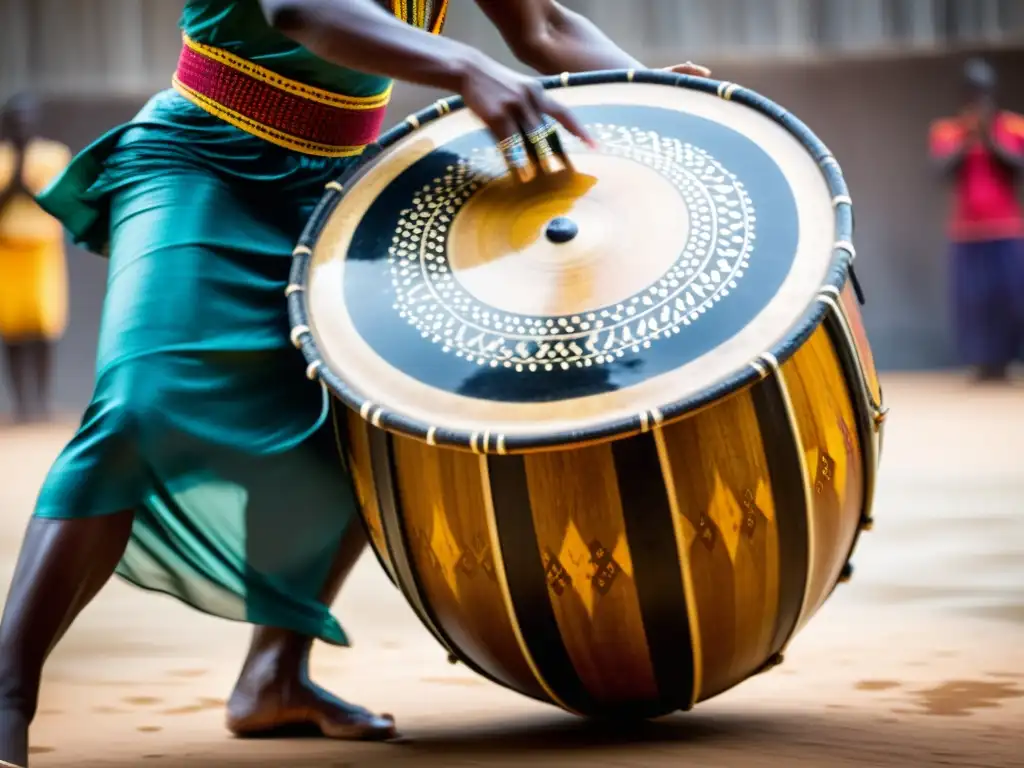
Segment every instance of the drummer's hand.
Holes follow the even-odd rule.
[[[688,75],[699,77],[708,77],[712,74],[709,68],[689,62],[665,68],[672,73]]]
[[[593,140],[571,111],[550,96],[536,79],[518,73],[490,59],[485,58],[470,67],[464,76],[461,94],[465,103],[488,127],[498,142],[511,171],[521,180],[528,180],[536,175],[535,162],[545,172],[556,170],[551,163],[552,155],[558,156],[567,168],[569,163],[547,117],[555,119],[573,134],[589,145],[594,146]]]

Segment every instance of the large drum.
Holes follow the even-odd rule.
[[[561,137],[575,170],[525,183],[511,179],[486,129],[457,99],[442,100],[385,135],[350,176],[330,184],[296,251],[289,295],[293,340],[305,353],[310,378],[318,378],[345,407],[335,409],[341,445],[377,555],[420,619],[451,656],[496,683],[581,715],[651,717],[689,708],[778,663],[788,643],[849,573],[848,559],[860,531],[869,525],[883,411],[881,394],[851,281],[853,212],[836,158],[802,123],[777,105],[737,85],[656,72],[564,75],[545,84],[591,128],[599,148]]]

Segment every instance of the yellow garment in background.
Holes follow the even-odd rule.
[[[51,340],[61,337],[67,324],[68,304],[68,291],[63,229],[59,222],[44,211],[29,196],[21,195],[10,202],[0,214],[0,337],[8,341]],[[26,188],[36,195],[64,170],[72,156],[67,146],[51,141],[35,140],[28,147],[24,165],[23,180]],[[8,185],[14,172],[15,156],[13,146],[0,143],[0,190]]]

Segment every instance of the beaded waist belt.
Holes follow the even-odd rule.
[[[354,97],[323,90],[288,79],[224,50],[196,42],[184,35],[184,44],[173,83],[176,90],[199,107],[246,132],[278,145],[306,154],[334,157],[357,155],[378,137],[392,89],[370,97]]]

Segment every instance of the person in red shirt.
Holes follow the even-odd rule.
[[[1011,363],[1019,357],[1024,347],[1024,213],[1018,198],[1018,184],[1024,176],[1024,117],[998,108],[995,99],[997,76],[987,61],[971,59],[965,67],[966,105],[960,116],[936,121],[931,128],[931,154],[942,174],[953,182],[953,209],[948,231],[952,244],[952,293],[959,351],[964,363],[975,368],[981,381],[1006,380]]]

